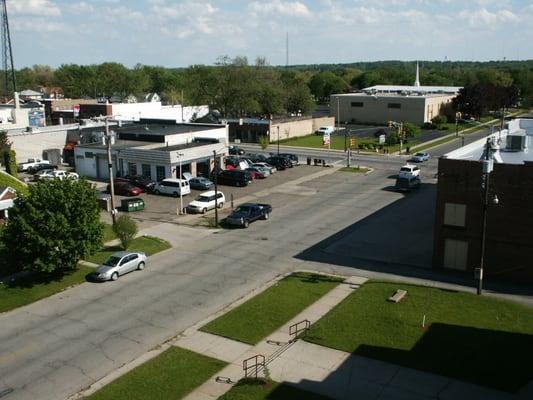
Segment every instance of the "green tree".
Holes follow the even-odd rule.
[[[0,131],[0,162],[4,163],[5,165],[5,155],[4,157],[5,152],[11,149],[11,143],[8,138],[7,133],[7,131],[3,130],[5,131]]]
[[[269,144],[269,140],[268,136],[264,135],[260,135],[262,136],[259,136],[259,143],[262,149],[262,150],[266,150],[268,148]]]
[[[403,123],[403,133],[405,137],[412,137],[417,136],[420,132],[420,128],[417,126],[411,123],[405,122],[407,123]]]
[[[311,92],[317,100],[317,101],[321,103],[325,103],[329,102],[330,95],[337,93],[342,93],[348,89],[348,84],[344,79],[330,71],[324,71],[314,75],[310,80],[309,85]]]
[[[122,248],[126,251],[131,242],[134,238],[138,231],[138,228],[136,223],[130,216],[126,215],[120,215],[113,226],[113,230],[116,235],[121,243]]]
[[[18,271],[27,270],[46,274],[57,273],[76,268],[78,261],[100,247],[103,236],[103,225],[99,220],[100,212],[96,197],[96,190],[84,179],[77,180],[69,179],[61,180],[57,179],[52,181],[40,182],[30,186],[28,195],[20,195],[14,202],[14,207],[10,209],[10,218],[2,237],[10,259]]]
[[[16,160],[16,155],[15,150],[14,150],[10,148],[8,149],[3,151],[4,163],[6,170],[6,172],[16,178],[18,174]]]
[[[441,115],[439,114],[431,119],[431,122],[435,125],[436,125],[439,130],[441,126],[447,122],[447,118],[445,115]]]

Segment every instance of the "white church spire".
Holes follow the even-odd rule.
[[[415,87],[420,87],[419,72],[419,65],[417,60],[416,67],[416,76],[414,84]]]

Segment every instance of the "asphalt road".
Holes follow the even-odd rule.
[[[300,184],[288,184],[270,188],[264,198],[258,200],[272,203],[274,210],[269,221],[258,221],[245,230],[240,229],[216,231],[177,226],[177,236],[182,238],[174,248],[151,257],[146,270],[130,274],[112,283],[86,283],[49,298],[0,316],[0,391],[13,388],[3,399],[63,399],[98,380],[256,288],[279,274],[297,269],[310,269],[374,277],[399,278],[417,282],[433,284],[429,279],[437,279],[442,283],[460,281],[465,277],[439,276],[420,264],[420,258],[426,259],[431,252],[431,242],[424,238],[433,217],[427,207],[435,193],[433,175],[436,169],[436,159],[423,166],[423,186],[420,192],[405,195],[389,190],[399,166],[405,162],[402,157],[369,156],[360,162],[374,167],[375,171],[368,175],[337,172],[325,173],[334,169],[316,169],[324,175]],[[400,254],[403,246],[417,244],[417,249],[409,254]],[[402,239],[394,244],[394,238]]]

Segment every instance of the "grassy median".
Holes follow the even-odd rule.
[[[226,366],[225,362],[207,357],[178,347],[170,347],[169,349],[117,379],[87,398],[89,400],[115,400],[120,399],[139,400],[180,399],[203,383],[218,371]]]
[[[85,276],[94,269],[83,266],[79,266],[77,270],[60,275],[55,278],[53,276],[41,277],[34,275],[30,275],[24,278],[21,278],[12,283],[0,284],[0,312],[4,312],[30,303],[34,302],[62,291],[71,286],[85,282]]]
[[[341,279],[328,276],[306,273],[295,273],[283,279],[271,287],[241,305],[209,323],[201,328],[202,331],[226,337],[250,344],[255,344],[265,337],[279,328],[340,283]]]
[[[128,251],[137,252],[144,252],[148,256],[149,256],[172,247],[167,241],[159,238],[148,236],[141,236],[132,240],[132,241],[128,248]],[[96,264],[99,264],[106,260],[110,255],[118,251],[122,251],[124,249],[119,245],[115,245],[113,246],[105,246],[90,256],[85,260]]]
[[[381,282],[367,282],[311,327],[306,340],[321,345],[406,366],[508,391],[514,392],[533,378],[531,363],[533,356],[533,308],[485,296],[478,296],[468,293],[406,284]],[[408,290],[407,296],[399,303],[388,303],[387,299],[398,288]],[[427,326],[421,327],[425,315]]]
[[[273,381],[260,379],[244,379],[239,382],[228,392],[219,398],[218,400],[291,400],[330,400],[331,398],[312,393],[286,384],[281,384]]]

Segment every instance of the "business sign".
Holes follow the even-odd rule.
[[[329,145],[330,143],[330,135],[329,133],[325,133],[323,136],[323,145]]]
[[[80,107],[80,105],[78,104],[72,106],[73,114],[75,118],[79,117]]]
[[[33,110],[28,113],[29,118],[29,126],[39,127],[43,127],[46,126],[45,121],[45,115],[44,111],[38,110]]]

